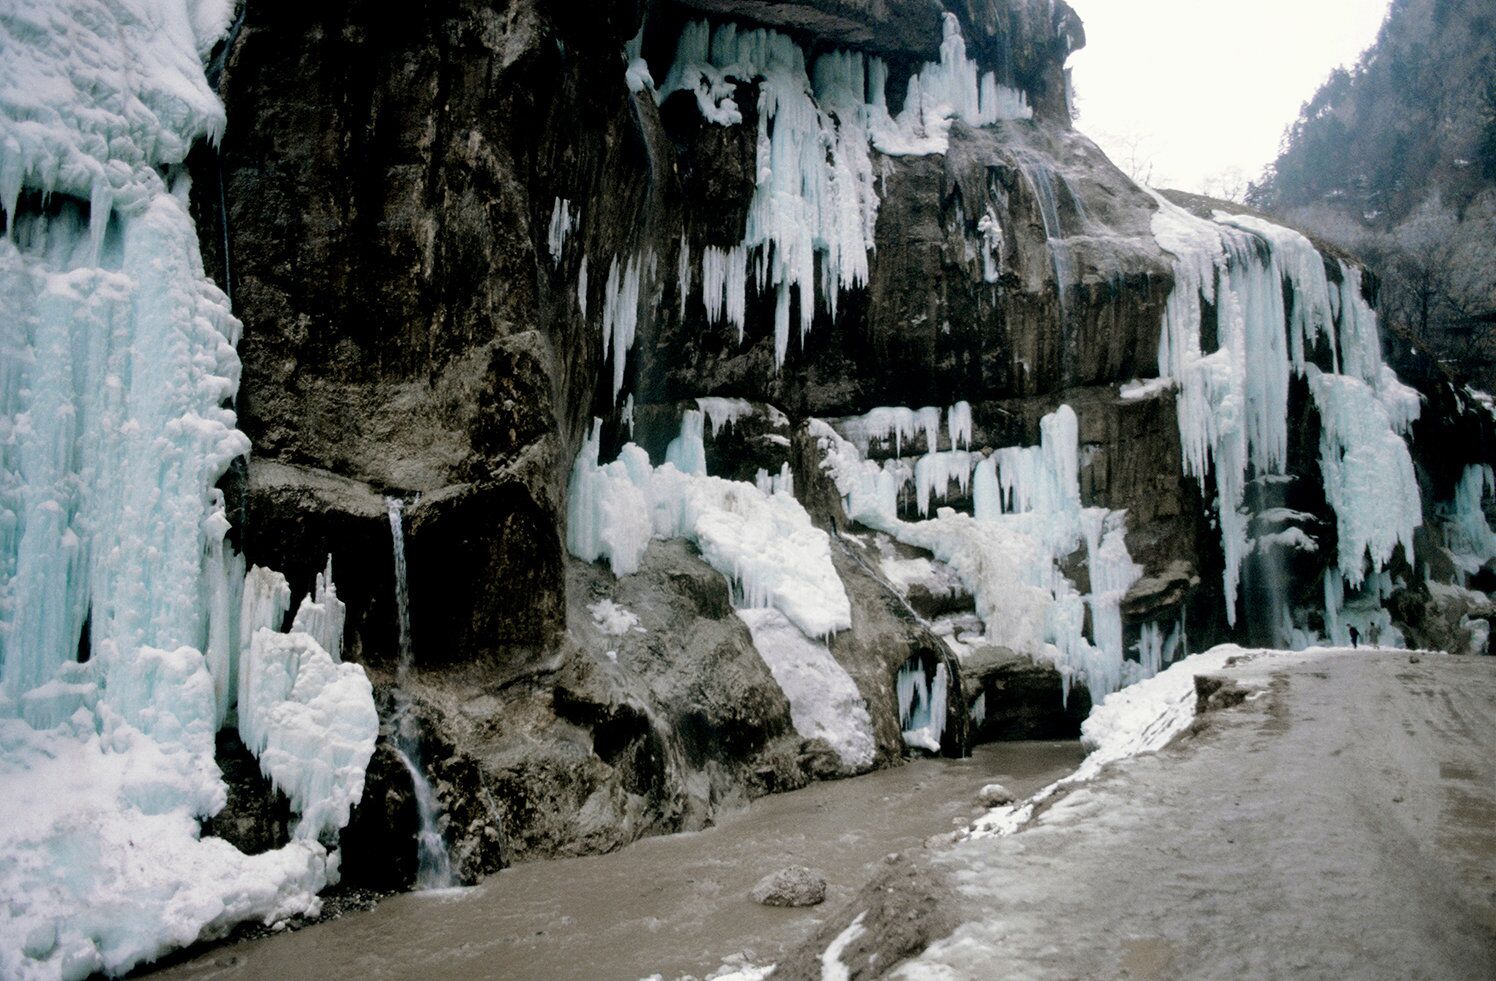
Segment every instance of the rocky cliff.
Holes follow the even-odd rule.
[[[1346,521],[1324,488],[1322,414],[1309,376],[1340,377],[1343,325],[1377,287],[1328,248],[1316,254],[1322,301],[1298,291],[1314,266],[1289,268],[1272,233],[1235,228],[1195,313],[1202,359],[1227,349],[1228,273],[1277,297],[1285,450],[1232,492],[1221,443],[1191,469],[1187,364],[1171,379],[1167,344],[1185,256],[1161,243],[1159,214],[1214,217],[1212,202],[1162,199],[1134,185],[1070,124],[1064,62],[1085,34],[1061,0],[961,0],[946,14],[936,0],[609,0],[578,10],[553,0],[443,1],[392,16],[380,5],[247,4],[220,55],[228,128],[219,147],[194,154],[194,207],[206,260],[244,322],[239,419],[255,450],[227,487],[248,561],[284,570],[299,595],[332,553],[350,618],[344,651],[388,690],[398,653],[387,497],[404,499],[415,673],[408,680],[452,844],[467,877],[515,860],[614,848],[642,834],[700,827],[737,800],[897,761],[909,751],[911,678],[941,687],[931,749],[960,754],[970,738],[1072,732],[1101,671],[1044,653],[1062,634],[1091,651],[1112,650],[1123,681],[1160,659],[1235,635],[1280,644],[1332,633],[1325,596]],[[866,705],[865,746],[814,735],[745,603],[744,583],[712,562],[703,538],[652,541],[627,573],[578,557],[568,493],[587,451],[606,462],[632,441],[662,465],[694,412],[710,475],[789,489],[812,522],[848,602],[850,626],[801,641],[827,653]],[[1095,515],[1094,542],[1055,554],[1078,621],[1017,652],[998,642],[1007,618],[933,538],[904,530],[941,505],[980,511],[981,468],[1014,447],[1046,448],[1072,412],[1076,505]],[[1424,582],[1468,467],[1490,453],[1490,411],[1411,346],[1392,344],[1392,365],[1424,395],[1409,437],[1423,509],[1416,565],[1394,549],[1373,564],[1374,601],[1415,637],[1475,643],[1474,606],[1455,614]],[[375,859],[381,840],[411,832],[395,767],[351,825],[345,870],[381,885],[409,879]],[[870,520],[826,459],[845,447],[898,480],[893,511]],[[1252,556],[1287,521],[1312,544],[1272,563],[1238,555],[1221,529],[1240,513]],[[1284,324],[1321,301],[1329,336],[1287,369]],[[905,447],[874,409],[948,406]],[[1129,575],[1108,587],[1098,556],[1120,549]],[[915,475],[919,453],[952,469],[948,481]],[[1211,440],[1231,424],[1222,400],[1211,412]]]

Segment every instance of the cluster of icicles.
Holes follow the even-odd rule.
[[[891,156],[944,153],[953,119],[974,126],[1033,116],[1023,93],[1004,84],[969,58],[956,17],[946,14],[940,61],[929,64],[910,78],[903,110],[891,115],[886,98],[888,67],[879,57],[837,49],[820,54],[811,65],[801,44],[778,31],[688,22],[679,39],[674,62],[658,86],[639,54],[643,31],[626,52],[627,80],[638,98],[650,94],[660,104],[676,92],[693,93],[704,119],[721,126],[742,125],[745,115],[735,100],[736,82],[758,83],[756,185],[740,243],[729,247],[707,246],[696,252],[683,233],[679,244],[677,284],[682,311],[696,283],[693,274],[699,256],[701,297],[710,323],[732,324],[741,340],[746,320],[748,283],[774,298],[775,363],[783,365],[795,322],[803,340],[820,308],[835,317],[840,293],[867,284],[879,204],[872,150]],[[611,260],[603,294],[603,355],[611,360],[615,401],[624,387],[626,357],[633,344],[643,303],[649,303],[660,257],[647,248],[638,254]],[[556,199],[547,239],[552,256],[559,262],[568,236],[580,229],[580,217],[567,199]],[[577,268],[577,303],[584,319],[590,303],[586,255]]]

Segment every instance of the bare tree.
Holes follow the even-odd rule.
[[[1128,177],[1141,186],[1151,186],[1155,169],[1154,152],[1151,139],[1144,134],[1136,133],[1113,135],[1107,142],[1114,155],[1114,162]]]
[[[1241,167],[1232,165],[1206,178],[1202,187],[1203,193],[1208,196],[1240,204],[1245,202],[1250,183]]]

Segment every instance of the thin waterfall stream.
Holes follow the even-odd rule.
[[[445,841],[440,830],[440,806],[433,788],[422,767],[418,728],[405,686],[413,661],[407,572],[403,528],[403,500],[393,496],[386,498],[392,536],[399,642],[400,648],[395,692],[395,753],[411,776],[419,821],[419,829],[416,838],[419,862],[416,883],[417,890],[448,888],[457,884]]]

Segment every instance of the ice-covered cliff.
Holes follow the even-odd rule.
[[[7,309],[0,394],[0,732],[31,747],[4,779],[26,787],[55,748],[107,755],[116,722],[186,766],[180,788],[151,799],[183,838],[235,869],[281,862],[265,890],[170,924],[181,931],[122,953],[40,904],[13,914],[18,955],[55,968],[83,936],[109,971],[237,919],[305,910],[335,868],[350,882],[397,887],[414,881],[419,750],[459,875],[472,878],[508,860],[609,849],[647,833],[701,827],[738,799],[1002,735],[1072,735],[1090,702],[1221,639],[1287,646],[1359,636],[1484,650],[1489,616],[1491,405],[1378,321],[1374,272],[1241,208],[1138,188],[1071,124],[1064,62],[1085,38],[1073,11],[1057,0],[598,2],[586,17],[553,0],[427,4],[394,22],[370,1],[341,6],[70,0],[65,13],[32,3],[0,23],[13,58],[0,68],[0,183],[7,222],[0,272]],[[212,735],[228,720],[301,817],[282,849],[248,859],[195,825],[222,805]],[[104,782],[99,807],[132,820],[141,798]],[[399,591],[387,498],[401,503]]]
[[[248,919],[269,922],[317,909],[317,893],[336,878],[335,838],[359,799],[378,724],[368,680],[358,665],[338,663],[343,614],[329,575],[302,604],[290,633],[280,633],[291,596],[283,578],[246,564],[232,542],[220,477],[250,449],[231,408],[242,369],[234,347],[242,329],[223,292],[204,275],[183,163],[194,142],[220,138],[225,114],[204,76],[204,58],[230,25],[227,4],[178,0],[74,0],[12,4],[0,19],[0,199],[6,226],[0,245],[0,874],[0,975],[21,978],[112,974]],[[227,804],[216,758],[215,732],[234,721],[268,778],[299,817],[290,841],[253,856],[198,828]]]

